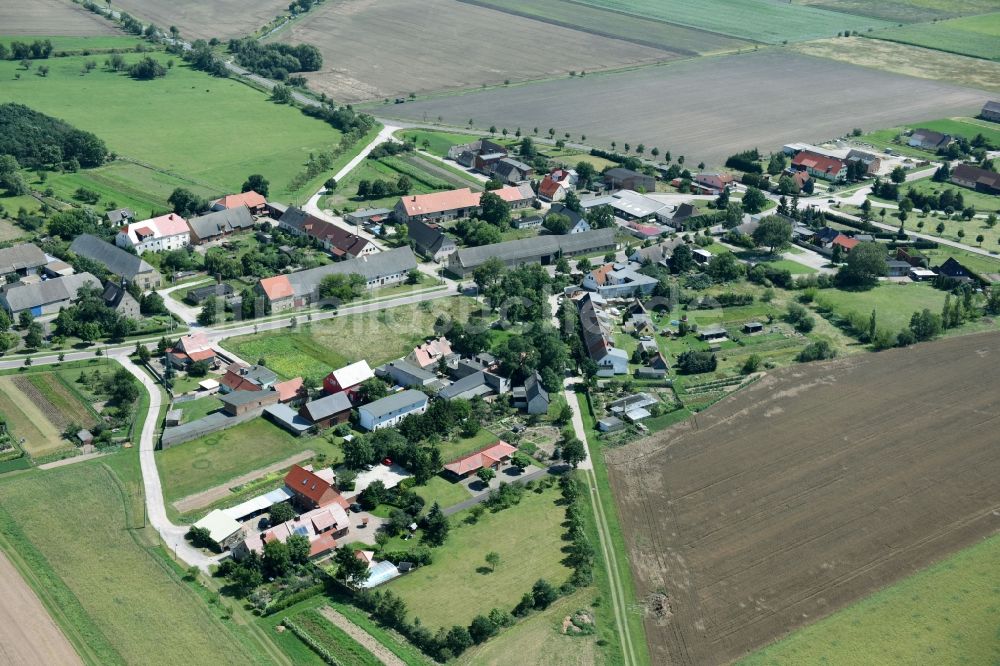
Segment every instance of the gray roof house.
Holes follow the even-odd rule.
[[[191,231],[191,241],[196,244],[220,238],[236,232],[252,229],[255,223],[254,219],[246,205],[237,207],[221,210],[187,220]]]
[[[407,224],[408,236],[412,240],[417,251],[436,262],[440,262],[456,251],[457,246],[453,238],[447,235],[439,225],[431,223],[426,223],[417,219],[410,219]]]
[[[44,266],[47,262],[45,255],[37,246],[32,243],[28,243],[0,249],[0,275],[6,275],[14,273],[25,275],[36,273],[38,268]]]
[[[560,256],[570,257],[577,255],[604,252],[616,248],[615,228],[606,228],[565,235],[549,235],[510,241],[477,247],[461,248],[449,257],[448,266],[450,271],[462,277],[469,275],[476,268],[495,256],[510,268],[535,263],[546,265],[554,264]]]
[[[234,295],[235,291],[231,285],[224,283],[217,283],[191,289],[185,295],[184,300],[193,305],[199,305],[206,299],[212,297],[223,297],[228,298]]]
[[[359,274],[365,278],[368,288],[375,288],[404,281],[410,270],[417,267],[416,257],[408,246],[330,264],[328,265],[288,274],[288,278],[296,294],[306,294],[316,289],[325,276],[335,274]]]
[[[515,406],[525,410],[529,414],[535,415],[547,413],[550,401],[548,393],[543,387],[540,374],[536,371],[526,379],[523,386],[514,388],[512,394]]]
[[[148,263],[137,256],[101,239],[89,234],[84,234],[77,237],[70,246],[69,250],[76,255],[103,265],[113,274],[123,278],[128,282],[137,284],[144,290],[152,289],[160,285],[161,275]]]
[[[491,173],[499,180],[507,184],[517,184],[527,180],[531,177],[533,170],[529,165],[509,157],[505,157],[491,164]]]
[[[410,389],[396,393],[362,406],[358,409],[359,425],[363,428],[370,431],[396,425],[408,415],[422,413],[426,411],[428,403],[428,396],[420,391]]]
[[[376,375],[387,377],[396,384],[409,388],[426,386],[435,382],[437,378],[434,373],[423,369],[405,359],[401,358],[375,369]]]
[[[135,214],[130,208],[121,208],[106,212],[106,216],[113,227],[123,226],[135,221]]]
[[[56,313],[62,308],[70,305],[77,297],[78,291],[85,285],[100,289],[101,283],[95,276],[89,273],[81,273],[28,284],[17,284],[9,286],[0,296],[0,304],[12,315],[16,315],[23,311],[28,311],[36,317]]]
[[[304,417],[317,424],[328,425],[331,420],[335,420],[340,415],[347,413],[353,408],[348,394],[343,390],[306,403],[302,407],[299,413]]]
[[[105,284],[105,287],[102,296],[107,307],[111,308],[127,318],[136,319],[140,319],[140,304],[123,286],[110,281]]]
[[[509,392],[509,381],[505,378],[487,371],[479,371],[461,378],[443,389],[438,393],[439,397],[446,400],[459,399],[471,399],[477,396],[483,397],[494,394],[503,394]]]

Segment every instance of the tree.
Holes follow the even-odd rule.
[[[890,172],[890,180],[896,184],[900,184],[906,181],[906,173],[905,169],[901,166],[897,166]]]
[[[357,587],[367,580],[369,576],[369,569],[367,563],[357,557],[354,551],[346,546],[342,546],[336,549],[333,559],[336,566],[334,577],[352,587]]]
[[[491,257],[473,271],[473,278],[480,291],[484,291],[496,284],[506,269],[503,261],[496,257]]]
[[[522,472],[531,465],[531,459],[525,454],[521,452],[516,452],[512,457],[512,465]]]
[[[845,286],[864,288],[873,286],[877,281],[878,277],[886,275],[888,270],[885,250],[883,244],[872,242],[862,242],[854,247],[848,254],[846,264],[840,268],[837,278],[840,283]]]
[[[544,609],[551,605],[558,597],[558,591],[549,583],[543,579],[539,579],[533,586],[531,592],[534,607],[538,609]]]
[[[791,243],[792,229],[792,225],[789,221],[777,216],[771,216],[762,220],[757,228],[753,232],[752,236],[756,245],[769,247],[772,254],[778,249],[786,247]]]
[[[744,211],[749,214],[754,214],[759,212],[763,209],[767,202],[767,198],[762,191],[755,187],[748,187],[742,199],[742,207]]]
[[[207,201],[195,195],[187,189],[181,188],[176,188],[168,198],[168,202],[172,207],[174,213],[183,217],[188,217],[196,215],[208,207]]]
[[[270,96],[270,100],[280,104],[290,104],[292,101],[292,92],[289,86],[282,84],[276,84],[273,88]]]
[[[281,502],[271,506],[269,513],[269,522],[271,526],[279,525],[295,518],[296,512],[294,508],[287,502]]]
[[[260,174],[254,174],[249,176],[242,186],[241,192],[254,191],[266,198],[269,193],[269,181]]]
[[[349,441],[345,440],[342,445],[344,456],[344,464],[350,469],[361,469],[367,465],[372,464],[377,460],[377,454],[369,436],[362,436],[356,437]]]
[[[767,173],[773,176],[781,173],[787,165],[787,159],[783,152],[771,154],[767,168]]]
[[[318,290],[321,299],[335,298],[342,302],[346,302],[357,299],[364,293],[367,283],[364,277],[358,273],[344,274],[338,274],[326,275],[321,281]]]
[[[733,253],[728,251],[714,256],[709,262],[706,268],[706,273],[715,280],[723,282],[738,280],[745,274],[745,266],[736,257]]]
[[[588,223],[595,229],[609,228],[614,225],[614,212],[611,206],[607,205],[598,205],[587,211],[586,218]]]
[[[914,312],[909,323],[909,329],[917,341],[923,341],[932,339],[941,333],[942,327],[942,321],[940,316],[930,312],[926,307],[920,312]]]
[[[589,162],[581,161],[577,163],[575,168],[578,176],[578,182],[582,188],[589,188],[590,184],[597,178],[597,172],[595,167]]]
[[[677,357],[676,364],[680,372],[684,374],[696,374],[708,372],[713,372],[717,366],[717,360],[715,354],[699,351],[685,351]]]
[[[671,273],[676,274],[684,273],[693,269],[695,264],[691,248],[687,244],[676,247],[669,260],[669,265]]]
[[[435,501],[424,520],[422,541],[431,546],[439,546],[443,544],[447,538],[449,529],[449,524],[438,503]]]
[[[470,624],[469,629],[470,636],[475,644],[480,644],[488,639],[497,633],[497,628],[494,624],[488,617],[481,615],[477,615]]]
[[[128,67],[128,74],[133,78],[141,80],[152,80],[152,79],[166,76],[167,72],[167,68],[155,59],[149,56],[144,56],[139,62],[135,63]]]
[[[298,565],[306,564],[308,562],[311,548],[309,540],[306,536],[299,534],[293,534],[287,539],[286,544],[289,557],[292,563]]]
[[[458,657],[473,644],[473,640],[468,629],[465,627],[456,625],[449,630],[444,640],[446,646],[453,656]]]
[[[125,406],[130,405],[138,399],[140,391],[139,386],[137,381],[127,369],[123,368],[119,368],[106,380],[104,388],[112,402],[118,405]]]
[[[212,298],[205,299],[205,301],[200,312],[197,317],[197,322],[203,326],[210,326],[214,324],[218,315],[216,299]]]
[[[575,470],[578,465],[586,459],[586,449],[583,443],[579,438],[574,436],[564,438],[561,444],[561,459]]]
[[[37,322],[33,322],[29,325],[25,340],[25,345],[29,348],[36,349],[42,345],[42,326]]]
[[[480,202],[480,211],[479,218],[501,229],[506,229],[510,224],[510,205],[493,192],[485,192],[481,195]]]
[[[385,397],[389,394],[389,388],[384,381],[377,378],[371,378],[361,383],[357,390],[357,394],[360,404],[366,404]]]
[[[563,235],[569,233],[571,221],[569,217],[563,214],[557,213],[550,213],[544,218],[543,227],[551,233],[557,235]]]
[[[476,475],[484,485],[488,486],[491,480],[495,478],[496,474],[492,468],[486,467],[481,467],[476,473]]]
[[[280,578],[287,574],[291,568],[291,560],[287,545],[276,539],[264,543],[262,563],[265,572],[269,577]]]
[[[369,510],[373,509],[379,505],[385,503],[387,499],[387,490],[384,483],[380,480],[376,479],[369,484],[359,495],[359,499],[362,506]]]
[[[485,560],[490,566],[492,571],[495,571],[501,560],[500,554],[494,551],[489,551],[485,556]]]

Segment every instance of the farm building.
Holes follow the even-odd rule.
[[[36,274],[39,268],[46,265],[47,260],[42,250],[32,243],[28,243],[0,249],[0,275],[16,274],[22,276]]]
[[[338,259],[347,259],[376,254],[380,251],[372,242],[334,224],[318,218],[296,207],[291,207],[280,217],[279,228],[294,235],[305,236],[318,240],[331,255]]]
[[[256,222],[247,206],[241,206],[219,210],[193,218],[188,222],[191,232],[191,242],[195,244],[216,240],[239,232],[251,230]]]
[[[432,372],[423,369],[405,359],[397,359],[375,369],[376,375],[387,378],[395,384],[408,388],[422,388],[438,381],[437,376]]]
[[[366,430],[371,431],[396,425],[407,416],[411,414],[420,414],[426,411],[428,403],[428,395],[416,390],[410,389],[396,393],[362,406],[358,409],[359,425]]]
[[[133,248],[139,256],[145,251],[154,252],[169,251],[183,248],[190,244],[191,237],[189,225],[184,218],[174,213],[170,213],[158,217],[131,223],[121,229],[116,236],[116,245],[122,248]]]
[[[230,550],[244,539],[244,530],[242,525],[221,510],[215,509],[193,525],[195,527],[207,530],[209,538],[223,550]]]
[[[323,389],[326,394],[332,394],[344,391],[353,399],[354,389],[363,382],[375,376],[366,360],[361,360],[333,371],[324,379]]]
[[[417,267],[416,258],[409,246],[398,248],[310,269],[263,279],[254,287],[258,294],[269,300],[272,313],[322,302],[318,294],[319,285],[324,277],[335,274],[349,275],[358,274],[364,277],[368,290],[401,283],[405,281],[410,271]]]
[[[227,300],[234,295],[235,291],[229,284],[223,283],[218,283],[190,289],[183,299],[188,303],[194,305],[199,305],[209,298],[226,298]]]
[[[509,154],[505,146],[485,138],[466,144],[457,145],[450,147],[447,154],[449,158],[468,168],[475,168],[484,172],[494,162],[504,158]]]
[[[90,273],[81,273],[42,281],[36,277],[32,278],[33,282],[18,282],[7,286],[0,294],[0,303],[9,314],[16,316],[25,311],[30,312],[34,317],[57,314],[62,308],[70,306],[77,297],[80,290],[86,286],[100,289],[100,281]]]
[[[994,122],[1000,122],[1000,102],[994,101],[987,101],[982,108],[980,113],[980,117],[986,120]]]
[[[911,134],[907,142],[908,146],[920,148],[927,150],[935,150],[946,148],[954,142],[954,138],[946,134],[924,128],[916,128]]]
[[[524,229],[537,229],[541,227],[543,223],[543,217],[536,215],[528,216],[514,218],[512,221],[513,226],[517,229],[521,230]]]
[[[313,427],[313,423],[308,419],[302,416],[295,410],[286,404],[277,404],[264,409],[263,416],[267,419],[286,430],[294,436],[300,436],[308,431]]]
[[[1000,174],[967,164],[960,164],[953,169],[950,179],[952,183],[988,194],[1000,194]]]
[[[534,173],[534,169],[530,166],[522,162],[509,157],[505,157],[491,164],[489,174],[495,179],[503,183],[510,185],[516,185],[524,182],[530,179]]]
[[[607,205],[613,209],[615,217],[627,222],[636,221],[646,221],[666,224],[670,222],[670,206],[661,202],[629,189],[625,189],[608,195],[581,200],[581,205],[585,211],[589,211],[599,206]]]
[[[593,254],[616,249],[615,229],[607,228],[572,234],[552,236],[541,236],[534,238],[510,241],[484,246],[459,249],[449,257],[448,266],[450,271],[461,277],[465,277],[490,258],[497,257],[509,267],[515,267],[530,264],[550,265],[555,263],[559,256],[570,257],[583,254]]]
[[[621,264],[609,263],[589,272],[582,281],[582,287],[589,291],[596,292],[606,299],[631,297],[650,294],[658,283],[657,279],[640,273],[629,267]]]
[[[937,275],[937,273],[931,269],[919,267],[911,267],[908,273],[908,275],[912,281],[918,281],[933,280]]]
[[[597,425],[600,432],[614,432],[625,428],[625,424],[619,417],[611,416],[599,420]]]
[[[300,408],[298,414],[307,419],[316,427],[322,429],[348,421],[352,407],[351,401],[346,391],[340,391],[306,403]]]
[[[691,251],[694,262],[701,264],[707,264],[713,259],[714,255],[710,252],[700,247],[693,247]]]
[[[457,479],[464,479],[485,468],[497,470],[505,463],[509,462],[513,454],[518,451],[516,447],[502,441],[497,442],[444,465],[444,470],[450,473]]]
[[[904,277],[908,276],[911,269],[910,263],[899,260],[888,260],[887,262],[888,274],[887,272],[888,277]]]
[[[227,367],[226,372],[219,381],[222,392],[239,391],[250,391],[257,392],[269,390],[274,386],[278,378],[276,373],[265,366],[259,365],[250,366],[242,362],[234,362]]]
[[[392,215],[392,210],[384,208],[370,209],[372,208],[365,208],[344,214],[344,220],[351,224],[366,226],[380,224],[386,221]]]
[[[143,291],[157,288],[161,281],[161,275],[148,263],[137,256],[89,234],[82,234],[76,238],[70,246],[69,251],[76,255],[103,265],[111,273],[131,283],[137,284]]]
[[[619,167],[606,170],[602,175],[605,186],[609,189],[623,189],[627,190],[651,192],[655,191],[655,178],[651,176],[632,170]]]
[[[837,158],[823,155],[807,150],[802,150],[791,160],[791,169],[798,171],[804,171],[811,176],[831,181],[835,181],[845,178],[847,174],[847,166],[845,162]]]
[[[252,412],[261,411],[266,407],[278,404],[279,398],[278,392],[274,390],[261,391],[237,390],[222,395],[220,399],[223,404],[222,412],[230,416],[240,416]]]
[[[479,370],[466,375],[439,391],[438,397],[445,400],[461,399],[469,400],[475,397],[483,397],[506,394],[509,390],[509,380],[499,375],[483,370]]]
[[[764,328],[764,324],[761,322],[753,321],[745,323],[742,329],[743,333],[750,335],[759,333],[763,332]]]
[[[724,327],[717,325],[711,325],[699,330],[698,337],[700,340],[708,342],[713,341],[720,341],[726,339],[728,336],[728,332]]]
[[[449,220],[467,217],[479,211],[479,204],[482,193],[470,191],[469,187],[453,190],[401,197],[395,206],[393,215],[398,222],[408,223],[411,219],[428,220]],[[512,210],[528,207],[534,201],[535,195],[530,185],[523,183],[516,186],[508,185],[492,192],[508,203]]]
[[[441,262],[458,249],[453,237],[448,236],[438,224],[426,223],[417,219],[411,219],[407,224],[408,236],[413,242],[415,249],[420,253],[436,262]]]
[[[252,190],[239,194],[228,195],[212,202],[212,211],[247,209],[252,215],[262,215],[266,213],[267,205],[266,197]]]
[[[515,407],[522,409],[527,413],[534,415],[547,413],[550,401],[549,395],[543,386],[540,374],[536,371],[527,377],[523,386],[514,388],[512,394]]]
[[[614,336],[609,321],[602,308],[603,298],[594,294],[589,293],[577,300],[584,343],[589,357],[599,366],[598,375],[605,376],[620,374],[626,374],[628,370],[628,354],[623,350],[615,347]]]

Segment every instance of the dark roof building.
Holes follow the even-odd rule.
[[[196,244],[227,236],[233,233],[252,229],[255,223],[254,219],[246,205],[237,207],[224,209],[187,220],[191,230],[191,241]]]
[[[443,260],[457,249],[454,239],[444,233],[440,225],[424,222],[418,219],[411,219],[407,222],[408,236],[413,242],[417,251],[435,261]]]
[[[229,297],[235,293],[233,288],[229,284],[223,283],[217,283],[200,287],[190,289],[185,296],[185,301],[194,305],[198,305],[208,298]]]
[[[24,275],[36,273],[38,268],[44,266],[47,262],[44,252],[33,243],[27,243],[0,249],[0,275],[6,275],[14,273]]]
[[[560,255],[569,257],[581,254],[604,252],[616,248],[615,233],[614,227],[564,235],[554,235],[509,241],[483,246],[459,249],[449,257],[448,267],[450,271],[462,277],[470,274],[473,270],[493,257],[499,258],[506,266],[513,267],[535,263],[545,265],[554,264]]]
[[[326,427],[334,423],[340,423],[346,421],[352,407],[350,399],[346,391],[340,391],[303,404],[299,414],[321,427]]]
[[[442,399],[448,400],[457,399],[471,399],[477,396],[483,397],[495,394],[503,394],[509,391],[509,383],[507,379],[487,371],[479,371],[463,377],[441,390],[438,395]]]
[[[960,164],[952,170],[950,178],[951,182],[961,186],[966,187],[989,194],[1000,194],[1000,174],[968,164]]]
[[[980,115],[983,119],[995,122],[1000,122],[1000,102],[994,101],[987,101],[982,108]]]
[[[908,145],[931,150],[936,150],[940,148],[945,148],[955,140],[949,135],[924,128],[918,128],[913,131],[908,141]]]
[[[632,170],[619,167],[609,169],[603,173],[603,179],[606,186],[610,189],[627,189],[636,191],[655,192],[655,178],[651,176]]]
[[[529,414],[544,414],[548,411],[550,399],[548,393],[543,387],[540,374],[536,371],[525,379],[524,387],[517,387],[512,391],[515,406],[525,410]]]
[[[70,246],[70,251],[76,255],[103,265],[111,273],[124,279],[128,282],[137,284],[144,290],[152,289],[159,286],[161,278],[159,273],[149,264],[136,255],[126,251],[89,234],[82,234],[76,238]]]
[[[105,285],[102,295],[106,306],[114,310],[125,317],[133,319],[139,319],[140,315],[140,304],[123,286],[109,281]]]
[[[124,226],[129,224],[135,220],[135,214],[130,208],[121,208],[106,212],[106,216],[112,226],[115,227]]]

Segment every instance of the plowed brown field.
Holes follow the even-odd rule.
[[[786,369],[727,399],[688,422],[608,454],[610,475],[624,526],[639,598],[648,601],[645,624],[654,664],[711,664],[728,662],[922,568],[1000,528],[1000,334],[961,337],[911,348]]]

